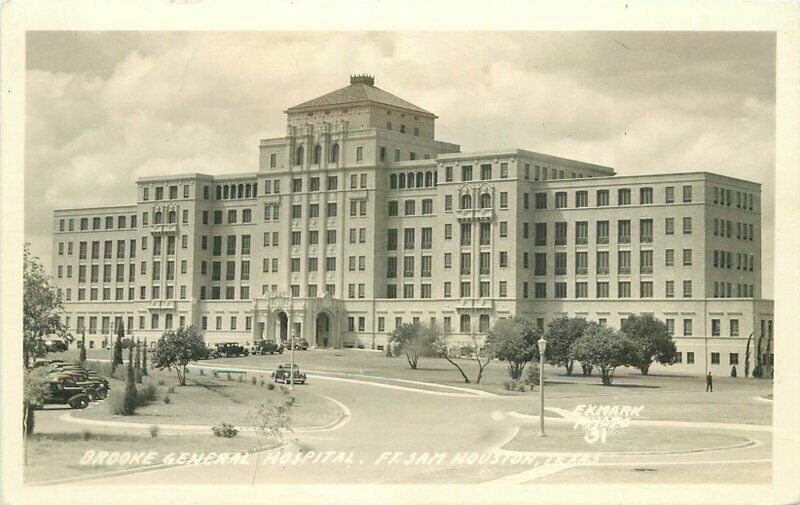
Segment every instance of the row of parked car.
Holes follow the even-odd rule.
[[[68,363],[61,360],[49,360],[39,359],[34,365],[47,367],[46,381],[47,385],[47,392],[42,405],[34,405],[39,409],[45,404],[68,405],[72,408],[81,409],[87,407],[90,402],[105,399],[108,395],[111,389],[108,381],[97,372],[72,363]]]
[[[208,349],[207,358],[211,359],[223,357],[235,357],[252,355],[281,354],[286,350],[291,350],[291,342],[277,343],[271,340],[256,340],[251,347],[242,346],[236,342],[226,342],[214,344],[216,345]],[[308,350],[309,346],[308,342],[304,339],[295,339],[294,344],[295,350]]]

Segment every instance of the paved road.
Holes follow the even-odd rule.
[[[536,399],[529,397],[478,396],[434,388],[416,389],[417,385],[399,382],[370,383],[357,380],[316,377],[306,387],[341,402],[349,410],[350,418],[332,430],[297,433],[298,444],[279,450],[250,455],[248,465],[209,466],[197,465],[166,468],[94,480],[95,484],[172,484],[176,483],[277,484],[300,483],[316,484],[502,482],[514,483],[611,481],[656,482],[668,475],[680,482],[684,478],[721,476],[728,482],[742,482],[742,478],[768,478],[771,432],[739,425],[728,432],[754,441],[746,446],[730,450],[673,454],[605,455],[591,461],[591,466],[580,465],[581,459],[559,458],[551,454],[511,464],[512,459],[524,459],[526,454],[501,449],[503,445],[514,437],[520,427],[537,423],[539,418],[510,415],[513,411],[530,410]],[[38,425],[46,430],[58,425],[69,430],[83,430],[83,426],[59,421],[63,411],[41,412]],[[549,400],[551,405],[569,410],[577,403],[585,403],[592,398]],[[719,431],[713,426],[684,426],[688,438],[705,430]],[[309,457],[304,464],[281,463],[280,458]],[[551,413],[550,425],[573,426],[556,420],[558,413]],[[598,397],[595,403],[620,403],[625,400],[610,402],[608,398]],[[468,461],[478,457],[495,458],[493,464],[485,460]],[[754,408],[769,408],[754,399]],[[680,426],[669,422],[664,428]],[[495,464],[504,457],[507,464]],[[719,472],[720,465],[725,465],[726,472]]]

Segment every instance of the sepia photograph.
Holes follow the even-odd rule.
[[[3,273],[4,324],[16,317],[18,330],[3,332],[4,372],[12,369],[19,387],[19,419],[8,432],[19,450],[13,464],[24,488],[42,498],[121,496],[123,489],[170,488],[169,496],[212,488],[201,500],[228,504],[244,486],[255,502],[295,496],[298,503],[472,503],[493,489],[491,503],[513,503],[532,491],[619,484],[626,492],[605,502],[652,502],[634,489],[702,486],[773,488],[777,480],[775,448],[785,443],[773,408],[784,356],[797,354],[791,319],[775,323],[781,271],[779,219],[796,210],[778,206],[781,172],[798,166],[779,166],[779,33],[775,30],[417,30],[413,29],[219,30],[209,24],[207,29],[26,29],[19,37],[24,64],[18,186],[11,185],[6,163],[2,188],[17,199],[18,282]],[[401,500],[393,492],[437,490]],[[9,283],[17,293],[10,312]],[[374,500],[358,491],[377,488]]]

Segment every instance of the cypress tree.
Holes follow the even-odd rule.
[[[140,344],[138,338],[137,337],[136,341],[135,366],[134,364],[135,381],[140,384],[142,383],[141,360],[141,353]]]
[[[122,415],[134,415],[137,404],[137,392],[135,382],[134,357],[133,353],[133,344],[129,348],[129,355],[127,369],[126,384],[123,398]]]
[[[141,368],[143,377],[148,375],[147,366],[147,340],[145,337],[143,342],[142,357],[142,363]]]
[[[87,358],[86,352],[85,329],[84,329],[82,334],[81,345],[79,360],[81,366],[84,366]]]

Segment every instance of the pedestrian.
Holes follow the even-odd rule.
[[[713,383],[712,374],[710,370],[707,374],[706,379],[706,392],[713,392]]]

